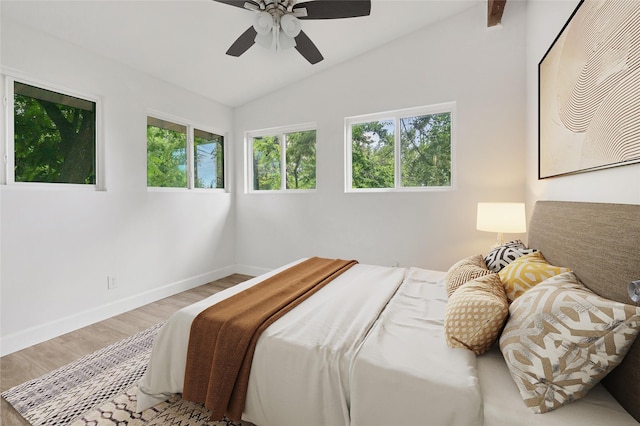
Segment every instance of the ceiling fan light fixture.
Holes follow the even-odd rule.
[[[284,14],[280,19],[280,27],[285,34],[290,38],[294,38],[298,36],[301,30],[301,24],[298,18],[297,18],[292,14]]]
[[[267,49],[271,49],[274,44],[274,34],[270,32],[266,34],[257,34],[255,38],[255,43]]]
[[[287,35],[284,31],[280,31],[279,33],[278,44],[278,49],[283,50],[292,48],[296,46],[296,42],[294,38]]]
[[[253,27],[259,35],[267,35],[273,29],[274,25],[274,20],[273,16],[269,13],[265,11],[259,12],[256,16]]]

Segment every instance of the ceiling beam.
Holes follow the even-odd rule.
[[[492,27],[497,25],[501,23],[501,21],[503,14],[506,0],[488,0],[487,25],[488,27]]]

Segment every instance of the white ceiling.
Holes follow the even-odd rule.
[[[78,45],[173,84],[233,107],[240,105],[373,49],[395,39],[462,11],[486,0],[372,0],[371,15],[367,17],[327,20],[303,20],[303,29],[320,50],[325,59],[316,65],[311,65],[294,49],[276,52],[255,45],[239,58],[224,55],[226,51],[239,35],[252,25],[253,12],[210,0],[64,0],[1,0],[1,20],[10,19]]]

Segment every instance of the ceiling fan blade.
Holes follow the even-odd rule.
[[[371,0],[314,0],[295,4],[294,10],[304,8],[307,12],[306,16],[299,16],[300,20],[313,19],[332,19],[358,17],[370,15],[371,5]]]
[[[253,26],[251,26],[233,43],[227,51],[226,54],[232,56],[238,57],[247,51],[255,42],[255,38],[257,33]]]
[[[295,48],[300,54],[312,64],[316,64],[324,59],[322,55],[318,49],[308,36],[302,31],[300,31],[299,35],[295,37],[296,44]]]
[[[259,8],[259,6],[255,1],[249,0],[212,0],[217,2],[222,3],[241,8],[245,9],[245,3],[248,3],[256,6],[256,8]]]

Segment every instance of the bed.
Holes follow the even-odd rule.
[[[469,349],[453,348],[446,343],[443,325],[447,314],[448,293],[448,272],[357,264],[267,328],[258,341],[253,360],[242,419],[260,426],[296,424],[316,425],[512,424],[568,425],[637,424],[640,417],[640,339],[633,343],[620,364],[583,397],[545,414],[536,414],[526,406],[498,344],[478,357]],[[628,283],[640,278],[640,205],[626,205],[540,201],[536,203],[529,227],[528,246],[541,252],[549,263],[569,268],[575,276],[594,292],[607,299],[633,305],[627,293]],[[146,374],[139,384],[138,407],[139,412],[182,391],[190,326],[194,318],[205,309],[304,260],[300,259],[264,275],[240,284],[175,313],[158,334]]]

